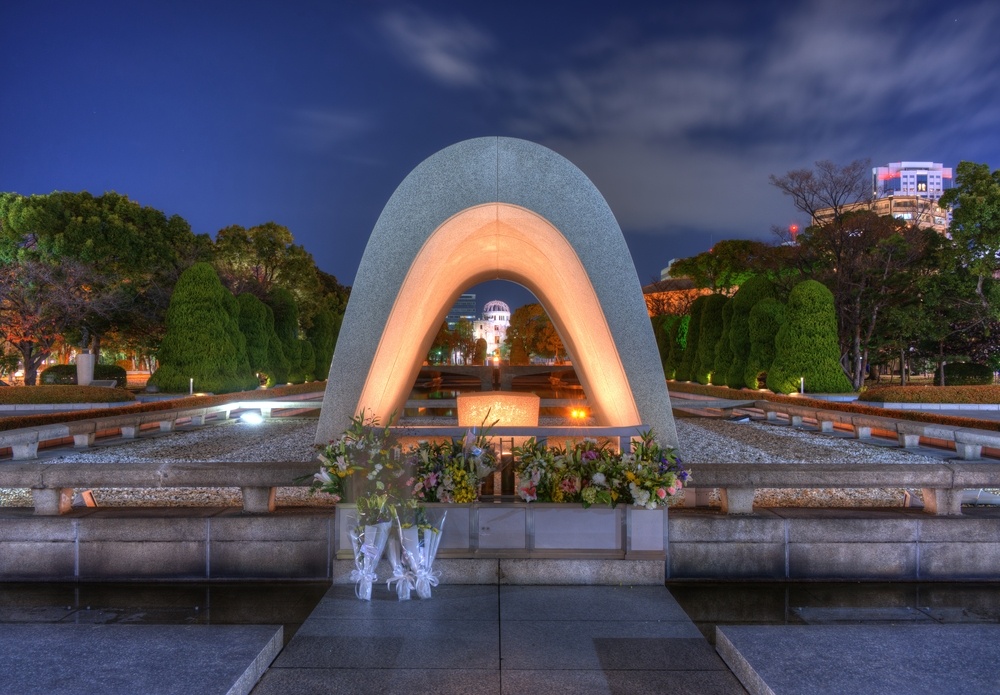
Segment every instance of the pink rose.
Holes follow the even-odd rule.
[[[665,498],[667,493],[666,492],[663,488],[659,488],[656,492],[657,496],[661,499]]]
[[[672,495],[676,494],[676,490],[677,491],[675,487],[670,487],[672,488],[668,488],[667,492],[671,495]]]

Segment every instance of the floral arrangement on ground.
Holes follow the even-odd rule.
[[[526,501],[581,503],[585,508],[595,504],[614,506],[620,503],[651,509],[666,505],[670,497],[678,493],[690,479],[690,473],[683,467],[675,450],[658,444],[654,431],[648,430],[634,443],[631,452],[615,452],[607,444],[599,445],[596,440],[588,439],[562,447],[548,447],[531,439],[514,451],[519,496]]]

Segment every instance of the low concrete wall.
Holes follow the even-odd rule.
[[[119,509],[81,510],[59,517],[36,517],[30,508],[0,509],[0,581],[250,580],[263,579],[342,580],[349,563],[336,560],[333,510],[287,509],[266,515],[247,515],[236,509]],[[738,579],[921,580],[995,580],[1000,574],[1000,509],[968,508],[962,517],[934,517],[908,510],[794,509],[759,510],[751,516],[729,516],[710,510],[671,509],[665,579],[717,580]],[[630,566],[624,561],[564,557],[563,563],[475,556],[468,558],[442,558],[441,569],[451,570],[452,583],[551,583],[572,573],[576,583],[599,583],[612,576],[615,582],[648,583],[661,575],[645,561]],[[585,562],[586,572],[577,567],[567,572],[566,562]],[[603,562],[617,563],[612,567],[597,567]]]
[[[749,516],[728,516],[708,510],[671,510],[669,520],[669,543],[666,575],[668,579],[750,579],[789,580],[810,579],[851,580],[995,580],[1000,574],[1000,509],[984,508],[966,509],[962,517],[933,517],[909,510],[809,509],[759,509]]]
[[[36,517],[29,508],[9,508],[0,512],[0,581],[40,580],[53,581],[123,580],[292,579],[322,580],[330,578],[334,533],[333,511],[290,511],[266,515],[244,515],[239,509],[173,510],[124,509],[76,512],[59,517]]]

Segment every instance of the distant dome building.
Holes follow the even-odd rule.
[[[474,336],[476,340],[483,338],[487,344],[487,353],[492,356],[505,341],[507,330],[510,324],[510,318],[511,314],[509,306],[504,302],[497,300],[490,300],[484,307],[482,318],[474,322]]]

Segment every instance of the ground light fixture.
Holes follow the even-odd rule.
[[[243,413],[239,416],[239,420],[243,423],[251,425],[261,425],[264,421],[263,415],[256,411],[248,411]]]

